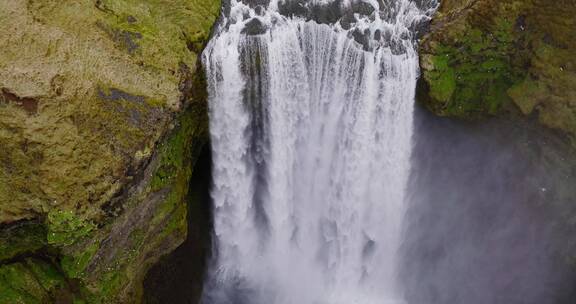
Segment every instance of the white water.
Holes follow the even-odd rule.
[[[272,2],[260,19],[269,29],[262,35],[248,36],[241,33],[244,24],[257,13],[240,2],[232,0],[230,12],[206,50],[203,58],[208,78],[214,179],[213,192],[216,254],[204,297],[205,303],[296,304],[367,304],[402,303],[402,289],[396,281],[398,250],[400,244],[405,192],[410,165],[413,105],[418,63],[409,26],[428,17],[408,0],[397,0],[395,14],[387,20],[362,18],[354,27],[388,33],[389,41],[370,41],[372,51],[364,51],[339,24],[323,25],[297,18],[287,18],[277,12],[278,3]],[[393,52],[389,46],[392,40],[400,51]]]

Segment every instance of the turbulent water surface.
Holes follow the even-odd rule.
[[[351,1],[260,1],[240,2],[231,0],[218,29],[202,56],[208,77],[214,177],[212,195],[214,203],[215,252],[203,298],[203,303],[300,304],[403,303],[403,291],[396,278],[406,186],[410,170],[411,140],[413,120],[413,104],[418,65],[414,44],[417,32],[428,19],[436,4],[433,0]]]

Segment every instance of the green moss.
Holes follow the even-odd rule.
[[[32,116],[18,108],[0,106],[0,223],[30,218],[45,219],[44,223],[18,234],[0,235],[0,259],[8,259],[45,248],[42,253],[50,256],[52,270],[34,262],[19,263],[28,270],[22,277],[35,277],[37,285],[13,286],[0,283],[0,303],[24,303],[45,300],[45,296],[61,286],[61,276],[74,283],[74,292],[84,296],[73,300],[89,303],[115,303],[136,302],[145,272],[160,256],[176,248],[186,236],[186,196],[194,153],[206,140],[207,117],[201,89],[189,85],[197,70],[197,57],[207,39],[220,8],[220,1],[180,0],[167,2],[163,0],[39,1],[14,0],[0,3],[0,38],[1,48],[0,75],[12,91],[23,96],[34,96],[42,106],[36,115]],[[41,294],[33,292],[34,286],[45,291]],[[24,71],[15,76],[13,70]],[[30,51],[22,55],[22,48]]]
[[[154,147],[168,131],[168,127],[174,118],[184,108],[181,84],[188,76],[180,67],[185,66],[195,73],[199,52],[209,36],[211,28],[219,13],[220,1],[192,0],[127,0],[71,1],[44,0],[38,1],[14,0],[0,2],[0,41],[0,79],[4,80],[1,87],[40,106],[34,115],[15,105],[0,105],[0,223],[13,222],[18,220],[40,218],[51,209],[78,210],[92,220],[99,221],[103,218],[102,207],[131,182],[133,170],[142,168],[151,155]],[[128,92],[121,98],[109,98],[114,90]]]
[[[489,30],[471,27],[465,33],[459,33],[448,43],[440,44],[435,47],[433,59],[433,68],[428,68],[423,75],[429,86],[433,109],[443,115],[454,116],[466,118],[475,118],[479,116],[497,114],[510,100],[506,92],[510,87],[524,78],[525,72],[515,66],[511,58],[514,48],[514,33],[512,21],[516,12],[510,12],[511,16],[502,17],[495,20]]]
[[[64,246],[71,245],[83,238],[89,235],[89,233],[96,229],[96,224],[84,219],[77,215],[73,211],[53,210],[48,213],[47,221],[48,231],[48,244],[55,246]]]
[[[159,191],[166,188],[169,189],[151,222],[152,225],[158,225],[164,223],[165,227],[156,239],[160,240],[172,234],[185,235],[187,225],[186,220],[187,208],[186,199],[188,188],[188,183],[192,173],[192,166],[191,162],[196,156],[206,135],[207,125],[207,121],[205,115],[197,112],[193,108],[181,116],[180,123],[177,131],[159,149],[159,165],[151,181],[151,191]],[[191,144],[196,141],[196,145]]]
[[[20,303],[29,304],[36,303],[40,304],[42,301],[47,296],[45,291],[24,264],[17,263],[5,265],[0,267],[0,303]]]
[[[163,69],[167,66],[177,66],[182,63],[195,68],[197,54],[206,40],[213,23],[216,19],[221,1],[187,1],[183,0],[171,1],[169,6],[163,0],[104,0],[99,2],[98,8],[107,13],[106,18],[101,20],[102,26],[109,35],[118,45],[137,58],[142,60],[149,67],[155,69]],[[177,81],[179,76],[174,72],[173,77]]]
[[[198,103],[188,109],[178,117],[178,123],[167,137],[159,145],[155,156],[156,160],[152,163],[156,168],[145,191],[159,195],[159,201],[154,204],[151,218],[145,222],[124,232],[128,235],[122,241],[123,250],[115,252],[113,256],[107,257],[110,261],[95,270],[99,272],[97,281],[90,280],[90,275],[83,272],[87,264],[83,262],[93,259],[93,253],[87,254],[88,258],[83,259],[83,252],[70,258],[70,262],[65,258],[62,264],[64,270],[71,277],[76,277],[86,283],[85,297],[88,303],[108,303],[116,301],[120,297],[128,297],[134,300],[138,299],[142,292],[140,285],[135,286],[130,284],[141,281],[145,274],[144,270],[152,264],[148,253],[160,250],[168,250],[167,246],[177,246],[185,237],[187,229],[187,200],[188,186],[192,171],[192,162],[207,136],[207,125],[205,105]],[[78,270],[73,266],[79,265]]]
[[[204,114],[197,113],[197,114],[188,113],[182,116],[180,122],[179,130],[165,142],[158,147],[159,159],[160,164],[153,177],[151,183],[152,191],[157,191],[174,182],[180,176],[187,176],[191,175],[191,169],[184,166],[187,160],[190,156],[190,144],[195,138],[204,137],[206,133],[207,119]]]
[[[154,98],[133,93],[129,93],[129,91],[101,84],[98,88],[93,103],[98,105],[98,111],[93,111],[85,120],[88,126],[93,127],[92,122],[99,124],[102,120],[108,122],[103,128],[107,129],[107,133],[104,137],[109,143],[113,142],[115,147],[123,151],[131,151],[138,150],[135,154],[139,153],[142,150],[151,148],[154,144],[150,139],[157,138],[160,134],[160,130],[165,127],[159,118],[166,113],[162,106],[166,104],[166,99]]]
[[[28,258],[29,259],[24,260],[30,271],[35,277],[44,290],[49,291],[57,289],[66,287],[66,279],[64,275],[57,269],[51,264],[37,259]]]
[[[187,208],[185,201],[187,187],[177,184],[175,184],[160,206],[158,211],[152,221],[152,223],[157,225],[164,221],[168,220],[165,224],[165,226],[158,238],[161,239],[178,231],[180,235],[186,232],[187,225],[186,220],[186,214]]]
[[[102,299],[109,299],[114,298],[120,288],[127,282],[127,278],[125,273],[121,271],[116,270],[116,271],[112,270],[103,275],[102,279],[101,288],[98,296]]]
[[[434,98],[440,101],[445,103],[450,101],[455,90],[456,86],[456,77],[453,69],[448,66],[448,57],[444,56],[434,56],[433,61],[434,69],[427,75],[430,85],[430,95]]]
[[[97,251],[100,245],[96,242],[94,242],[84,247],[82,251],[76,254],[70,255],[66,255],[62,258],[61,265],[63,270],[69,278],[80,278],[85,276],[84,272],[86,268],[91,261],[94,255]]]
[[[518,1],[477,0],[472,6],[466,6],[460,1],[445,2],[441,7],[437,19],[433,19],[434,29],[422,42],[422,58],[448,58],[447,67],[438,68],[426,59],[422,60],[423,77],[430,91],[420,94],[426,106],[437,114],[468,119],[477,119],[486,116],[514,114],[518,109],[525,115],[534,113],[541,125],[563,131],[572,141],[576,136],[576,100],[576,60],[573,55],[576,48],[576,24],[572,17],[576,12],[576,7],[544,0]],[[452,91],[452,74],[456,80]]]
[[[30,304],[51,303],[55,302],[55,294],[59,291],[67,288],[67,284],[64,277],[51,263],[37,259],[29,258],[22,262],[18,262],[0,266],[0,303],[13,303]]]
[[[82,286],[80,291],[81,297],[76,297],[74,304],[78,303],[85,304],[100,304],[115,303],[119,302],[117,298],[119,292],[129,279],[127,275],[116,269],[110,269],[99,277],[102,279],[98,281],[97,284],[86,287]],[[128,299],[132,302],[136,302],[135,299]]]

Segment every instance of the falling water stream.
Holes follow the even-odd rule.
[[[403,303],[403,291],[396,279],[403,216],[405,212],[405,191],[410,170],[414,93],[419,68],[415,48],[416,32],[428,20],[436,5],[434,0],[348,1],[261,1],[241,2],[232,0],[203,56],[209,88],[210,120],[213,155],[213,187],[215,251],[203,298],[203,303],[290,304],[368,304]]]

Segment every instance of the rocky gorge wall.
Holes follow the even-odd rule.
[[[422,39],[420,47],[421,76],[417,93],[420,104],[435,114],[459,125],[458,135],[452,139],[450,133],[436,134],[441,141],[453,141],[452,148],[448,148],[453,161],[448,167],[468,159],[475,165],[457,169],[466,174],[471,170],[477,173],[463,189],[475,189],[475,183],[485,183],[480,176],[485,168],[494,168],[492,173],[529,168],[530,173],[517,177],[511,182],[502,176],[498,176],[515,195],[533,193],[514,202],[514,215],[538,208],[538,221],[544,221],[551,231],[548,240],[555,243],[553,250],[561,271],[576,273],[574,260],[576,249],[574,238],[576,213],[576,113],[574,109],[576,102],[576,20],[576,2],[569,0],[554,1],[540,0],[444,0],[441,4],[428,32]],[[491,158],[484,155],[473,156],[480,151],[495,151],[504,147],[509,150],[504,154],[500,151]],[[551,303],[573,303],[573,297],[555,301],[550,295],[545,299]],[[511,216],[507,222],[525,222]],[[574,291],[574,280],[566,283]],[[471,200],[462,192],[463,201]],[[457,154],[457,151],[467,151],[467,155]],[[526,224],[526,230],[537,221]],[[490,134],[491,140],[485,141],[486,134]],[[489,146],[499,141],[498,147]],[[502,157],[509,160],[502,163]],[[543,243],[534,246],[548,246]],[[521,303],[528,303],[524,298]]]
[[[142,281],[148,269],[162,256],[172,251],[186,239],[187,231],[188,188],[193,166],[208,138],[205,88],[198,58],[220,9],[219,1],[105,0],[85,1],[16,0],[0,2],[0,162],[0,303],[129,303],[142,301]]]
[[[428,34],[421,43],[421,63],[423,74],[422,90],[428,93],[424,101],[427,107],[437,114],[471,119],[517,111],[526,116],[532,115],[541,125],[564,132],[573,140],[576,129],[574,106],[576,93],[576,60],[573,55],[576,45],[576,2],[569,0],[554,1],[540,0],[447,0],[442,2]]]
[[[0,2],[0,303],[134,303],[144,300],[158,304],[169,291],[143,292],[143,282],[149,269],[161,279],[173,265],[170,261],[157,262],[165,255],[186,256],[181,252],[203,237],[188,232],[187,221],[206,219],[194,211],[198,189],[194,189],[193,167],[208,139],[204,84],[197,58],[220,11],[220,1],[198,0],[88,0],[84,1],[28,0],[5,0]],[[419,102],[435,114],[508,132],[519,139],[513,150],[544,177],[536,183],[547,190],[527,204],[544,205],[564,234],[573,234],[576,223],[576,156],[574,138],[576,131],[576,58],[576,2],[569,0],[444,0],[420,45],[422,74],[417,94]],[[576,242],[569,240],[562,246],[567,265],[574,265]],[[147,287],[165,289],[169,284],[146,276]]]

